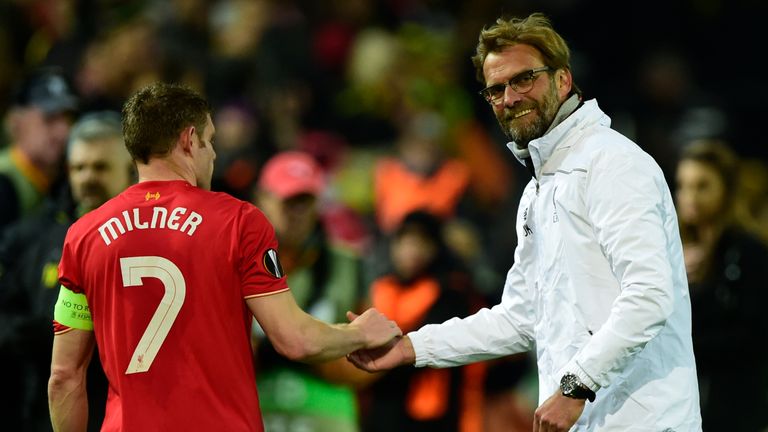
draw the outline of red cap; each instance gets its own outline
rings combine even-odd
[[[287,151],[278,154],[267,161],[263,167],[259,181],[259,187],[282,198],[288,198],[300,194],[306,193],[318,196],[322,192],[324,185],[323,173],[318,163],[308,154],[295,151]]]

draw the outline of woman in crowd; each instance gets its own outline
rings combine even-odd
[[[753,431],[764,430],[768,425],[768,347],[762,342],[768,332],[768,316],[763,312],[768,299],[768,248],[755,233],[755,228],[741,199],[737,156],[724,143],[713,141],[698,141],[684,148],[677,169],[677,206],[691,296],[693,341],[699,379],[703,428],[711,430],[726,430]]]

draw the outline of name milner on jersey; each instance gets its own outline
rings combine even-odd
[[[140,208],[133,208],[131,211],[127,210],[122,211],[122,220],[118,217],[112,217],[99,227],[98,230],[104,242],[108,246],[121,235],[134,230],[155,229],[168,229],[180,231],[192,236],[203,219],[201,215],[195,211],[191,211],[187,215],[187,209],[183,207],[177,207],[170,211],[164,207],[157,206],[151,208],[151,217],[150,217],[148,208],[142,208],[140,213]],[[181,220],[186,213],[185,220]]]

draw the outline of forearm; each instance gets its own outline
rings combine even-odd
[[[49,409],[52,424],[54,432],[66,432],[85,431],[87,426],[88,414],[88,408],[85,379],[62,379],[53,374],[49,381],[48,389]]]
[[[299,350],[294,359],[307,363],[317,363],[336,359],[357,350],[365,347],[365,339],[363,334],[357,326],[350,324],[328,324],[308,315],[307,320],[302,327],[303,345],[304,350]]]
[[[589,173],[600,172],[599,176],[589,175],[586,187],[587,218],[593,228],[596,243],[619,286],[618,296],[609,304],[600,305],[611,309],[606,320],[566,367],[584,379],[585,373],[593,383],[591,388],[608,386],[638,353],[673,321],[670,328],[684,326],[683,321],[690,323],[690,312],[686,313],[688,293],[684,270],[683,257],[673,202],[662,173],[652,161],[624,152],[599,156]]]
[[[531,294],[524,277],[523,266],[528,265],[519,246],[515,251],[515,263],[507,274],[501,303],[491,308],[484,308],[474,314],[462,319],[453,318],[438,325],[428,325],[408,335],[412,346],[415,366],[452,367],[527,351],[533,348],[533,319],[535,315],[530,302]]]
[[[359,349],[379,347],[388,343],[402,334],[396,324],[373,309],[368,310],[358,317],[348,311],[348,318],[355,321],[348,324],[327,324],[311,316],[298,307],[289,291],[283,293],[248,300],[248,305],[277,352],[290,359],[310,363],[321,362],[342,357]]]
[[[588,379],[593,381],[592,390],[609,385],[631,360],[668,326],[679,327],[686,318],[690,321],[690,313],[684,312],[688,306],[685,299],[687,289],[679,257],[647,243],[664,244],[664,239],[658,227],[659,223],[652,224],[642,220],[635,220],[637,233],[632,233],[627,228],[614,237],[624,240],[607,248],[613,272],[620,282],[620,292],[610,306],[610,312],[606,320],[567,366],[568,371],[575,373],[589,386]]]
[[[414,346],[416,366],[452,367],[527,351],[532,348],[532,340],[526,326],[529,319],[520,315],[521,310],[513,305],[503,303],[490,309],[485,308],[470,316],[462,319],[454,318],[438,325],[428,325],[419,330],[408,335]]]
[[[88,414],[88,405],[86,391],[86,373],[95,343],[93,332],[71,328],[68,332],[55,334],[53,344],[51,368],[51,374],[48,385],[49,410],[53,427],[56,432],[73,432],[86,430]]]

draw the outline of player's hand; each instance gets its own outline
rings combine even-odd
[[[406,364],[413,364],[415,361],[415,352],[412,344],[408,336],[397,338],[389,344],[378,348],[358,350],[348,355],[347,359],[357,367],[368,372],[377,372],[391,369],[398,366]]]
[[[402,332],[396,323],[375,309],[372,308],[367,310],[362,315],[357,315],[351,312],[347,311],[347,318],[351,321],[350,325],[356,326],[363,332],[365,340],[365,349],[375,348],[388,344],[396,337],[402,336]]]
[[[558,391],[537,408],[534,415],[534,432],[567,432],[576,422],[583,412],[586,400],[570,398],[565,396],[558,390]]]

